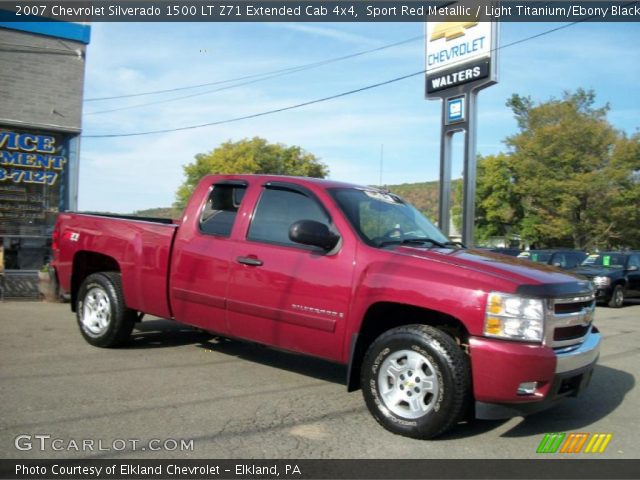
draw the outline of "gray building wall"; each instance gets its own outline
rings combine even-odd
[[[43,169],[14,163],[13,155],[27,150],[10,146],[6,140],[0,152],[6,154],[0,157],[3,179],[0,183],[0,248],[3,252],[4,262],[0,262],[0,271],[4,270],[6,274],[0,288],[0,297],[35,297],[39,296],[37,271],[50,257],[49,242],[57,210],[77,208],[79,155],[86,44],[69,38],[90,40],[88,28],[84,31],[67,27],[64,31],[47,24],[36,23],[27,27],[15,27],[49,34],[45,35],[0,26],[0,131],[13,133],[52,136],[56,138],[56,154],[66,157],[66,164],[55,183],[37,182],[23,176]]]
[[[81,128],[81,121],[85,60],[85,47],[83,43],[24,32],[0,28],[0,123],[6,125],[23,126],[68,132],[79,132]]]

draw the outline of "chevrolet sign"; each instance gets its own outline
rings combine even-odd
[[[492,76],[491,60],[493,46],[495,42],[493,26],[491,22],[426,22],[426,61],[427,95]]]

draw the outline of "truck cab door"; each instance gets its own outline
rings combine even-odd
[[[196,220],[188,220],[180,226],[174,245],[170,286],[170,297],[173,314],[176,320],[214,332],[223,334],[228,332],[226,306],[229,282],[231,257],[234,241],[231,236],[236,223],[237,213],[241,206],[247,186],[245,181],[226,180],[210,186],[202,209],[198,211]]]
[[[237,243],[231,267],[228,306],[230,334],[286,349],[335,360],[340,360],[346,323],[348,319],[355,254],[355,241],[341,242],[330,252],[293,242],[289,237],[289,227],[298,220],[313,220],[324,224],[336,234],[340,234],[324,206],[313,193],[298,185],[272,182],[263,187],[246,234],[246,241]]]
[[[628,291],[635,296],[640,295],[640,254],[631,254],[627,262],[626,271],[628,282]]]

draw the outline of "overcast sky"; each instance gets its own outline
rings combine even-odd
[[[198,153],[210,152],[223,141],[259,136],[274,142],[300,146],[321,158],[330,168],[330,178],[364,184],[378,184],[381,172],[384,184],[438,180],[440,103],[424,100],[424,78],[418,76],[371,90],[290,111],[237,122],[163,134],[103,139],[82,138],[79,209],[124,212],[170,205],[183,178],[182,167]],[[88,52],[84,99],[114,96],[197,85],[284,69],[360,52],[424,35],[423,23],[126,23],[94,23]],[[609,120],[618,128],[632,135],[640,126],[640,55],[637,49],[640,33],[639,23],[582,23],[500,50],[499,69],[500,83],[480,92],[477,142],[478,152],[484,155],[506,150],[502,140],[516,131],[516,124],[504,101],[513,93],[531,96],[534,100],[543,101],[579,87],[595,89],[597,105],[610,104]],[[175,128],[219,121],[307,102],[423,70],[424,66],[424,41],[414,40],[392,48],[258,82],[214,92],[229,83],[156,95],[84,102],[83,135],[116,134]],[[500,44],[504,45],[553,29],[563,24],[504,23],[501,27]],[[461,161],[454,161],[453,177],[461,176]],[[383,168],[380,173],[381,145],[384,145]]]

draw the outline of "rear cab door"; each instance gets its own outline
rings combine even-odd
[[[248,181],[213,177],[210,182],[200,184],[192,197],[183,222],[178,231],[173,249],[172,267],[169,285],[169,292],[173,314],[176,320],[218,333],[224,334],[228,332],[226,305],[230,274],[230,265],[238,222],[239,213],[244,204],[244,198],[248,185]]]

